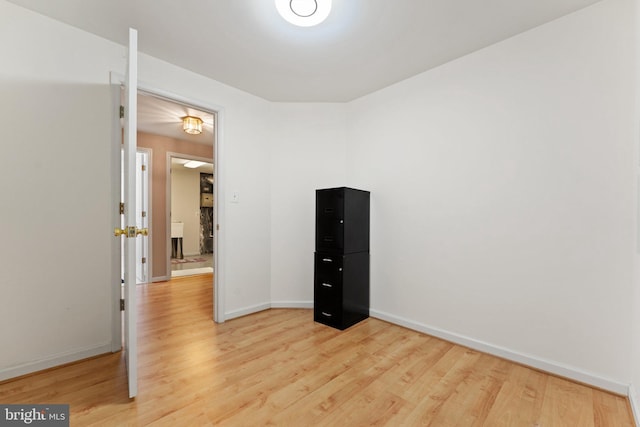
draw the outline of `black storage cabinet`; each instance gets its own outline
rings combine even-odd
[[[314,321],[342,330],[369,317],[369,234],[370,222],[369,218],[370,192],[346,187],[316,190],[316,248],[314,264]]]

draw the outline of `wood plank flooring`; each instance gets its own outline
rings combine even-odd
[[[378,426],[634,426],[628,399],[537,371],[491,356],[374,319],[369,319],[343,332],[314,323],[311,310],[280,309],[265,311],[217,325],[212,322],[211,275],[178,278],[168,282],[139,287],[139,396],[134,400],[128,399],[124,361],[121,353],[99,357],[0,384],[0,403],[70,403],[72,426]]]

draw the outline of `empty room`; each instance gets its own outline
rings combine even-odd
[[[152,0],[0,0],[0,132],[5,162],[0,171],[3,231],[0,312],[0,424],[112,425],[453,426],[640,426],[640,95],[640,0],[473,1],[469,0]],[[150,163],[136,163],[142,152]]]

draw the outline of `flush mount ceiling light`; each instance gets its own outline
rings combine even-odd
[[[205,164],[205,162],[200,161],[196,161],[192,160],[192,161],[185,162],[183,166],[187,168],[197,168],[200,166]]]
[[[284,19],[293,24],[298,26],[307,27],[318,25],[326,19],[330,13],[332,0],[275,0],[276,7],[279,13]]]
[[[196,135],[202,133],[202,128],[203,120],[198,117],[190,116],[186,116],[182,118],[183,122],[183,131],[189,134]]]

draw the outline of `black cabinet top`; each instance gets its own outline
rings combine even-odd
[[[316,190],[317,192],[324,191],[346,190],[363,192],[367,193],[371,193],[369,191],[365,190],[357,189],[349,187],[334,187],[336,188],[332,188],[318,189]]]

